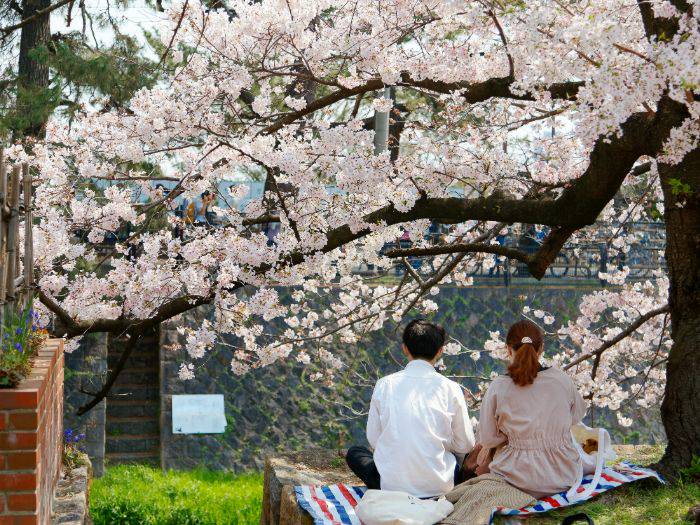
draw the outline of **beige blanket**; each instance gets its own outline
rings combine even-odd
[[[530,495],[510,485],[498,476],[489,473],[469,480],[455,487],[445,498],[455,505],[453,512],[440,523],[447,525],[488,525],[492,509],[496,507],[519,508],[533,504],[536,500]]]

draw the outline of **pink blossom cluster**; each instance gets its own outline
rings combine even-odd
[[[664,162],[676,163],[699,143],[700,106],[693,100],[700,92],[698,2],[680,14],[667,2],[651,2],[657,16],[677,18],[680,29],[671,39],[647,39],[637,2],[629,0],[577,3],[538,1],[510,5],[452,0],[315,0],[230,0],[232,16],[193,1],[173,6],[161,35],[177,67],[153,87],[138,91],[127,107],[99,111],[87,105],[70,122],[57,118],[49,122],[46,140],[35,145],[28,159],[38,171],[35,247],[42,290],[75,320],[149,319],[175,300],[213,303],[215,318],[196,329],[183,328],[189,359],[179,371],[183,380],[194,376],[196,363],[227,333],[238,339],[231,368],[235,374],[289,358],[314,367],[313,378],[329,381],[343,366],[334,351],[417,310],[429,315],[440,308],[434,297],[440,284],[471,286],[473,270],[493,268],[503,256],[475,253],[435,256],[436,279],[408,276],[399,282],[381,282],[355,274],[360,265],[386,271],[393,263],[381,250],[409,230],[414,248],[425,246],[429,220],[371,221],[371,213],[388,207],[408,214],[421,198],[488,197],[506,193],[515,198],[556,197],[585,171],[595,142],[619,135],[621,124],[638,111],[654,112],[663,93],[687,107],[689,116],[664,144]],[[577,381],[602,406],[613,408],[628,400],[644,406],[656,403],[663,387],[663,358],[670,342],[662,315],[602,355],[591,380],[592,359],[570,369]],[[668,283],[662,273],[644,283],[628,284],[624,268],[600,276],[621,289],[591,294],[582,301],[579,318],[558,328],[567,350],[554,361],[563,366],[601,344],[638,315],[664,303]],[[574,254],[589,242],[604,238],[614,256],[640,240],[625,225],[642,219],[655,220],[662,208],[655,159],[639,159],[652,163],[645,175],[628,175],[618,201],[605,209],[594,227],[578,231],[565,247]],[[174,199],[196,200],[206,190],[217,191],[216,213],[223,227],[186,226],[186,236],[174,235]],[[373,134],[364,124],[376,112],[389,112],[393,123],[403,121],[398,158],[374,153]],[[506,224],[467,219],[450,226],[443,242],[495,244]],[[246,192],[217,192],[224,180],[274,180],[274,188],[241,209],[235,204]],[[106,256],[95,247],[128,223],[134,233]],[[272,210],[280,230],[272,244],[259,227]],[[564,83],[576,85],[576,98],[558,95],[553,86]],[[484,348],[495,356],[504,350],[495,333]],[[556,324],[553,313],[533,312],[547,328]],[[396,86],[396,100],[373,95],[388,86]],[[173,187],[167,197],[154,189],[161,180]],[[280,299],[281,286],[294,290],[288,302]],[[272,321],[283,323],[281,335],[267,328]],[[486,96],[474,86],[496,86]],[[465,352],[453,341],[448,354]],[[166,213],[166,224],[156,222],[157,213]],[[481,351],[469,350],[470,358],[480,360]],[[15,148],[9,156],[19,159],[24,153]],[[332,245],[341,233],[349,240]]]

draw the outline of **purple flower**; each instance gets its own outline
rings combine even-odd
[[[20,343],[16,343],[15,342],[14,347],[18,352],[22,353],[23,351],[22,345]]]

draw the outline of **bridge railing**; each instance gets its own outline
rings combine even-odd
[[[586,280],[599,279],[600,274],[627,266],[630,271],[629,278],[642,279],[650,277],[655,270],[665,269],[666,263],[664,258],[665,232],[661,223],[647,222],[626,224],[624,234],[634,233],[634,240],[626,253],[609,249],[607,239],[589,245],[565,247],[546,271],[545,278],[552,279]],[[502,279],[507,283],[513,277],[530,277],[525,264],[495,255],[483,255],[470,272],[470,276],[482,279]],[[541,231],[538,235],[506,235],[498,238],[500,244],[533,253],[539,248],[543,236]],[[131,242],[131,231],[126,230],[109,235],[104,242],[94,246],[99,252],[106,253],[113,250],[115,243],[128,243],[130,256],[139,253],[138,241]],[[358,265],[353,271],[360,275],[375,275],[380,273],[401,277],[406,270],[403,261],[397,259],[389,269],[380,269],[370,264]],[[406,261],[420,274],[428,274],[436,269],[436,258],[432,256],[409,256]],[[393,248],[409,248],[415,244],[409,239],[401,239],[383,246],[383,251]],[[432,245],[445,243],[441,233],[431,233],[425,239]],[[187,225],[174,232],[183,240],[187,240]],[[78,232],[77,236],[85,242],[88,232]],[[215,228],[221,226],[213,220],[208,227]],[[269,236],[269,243],[274,243],[274,236]]]

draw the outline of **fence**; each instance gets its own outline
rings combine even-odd
[[[10,165],[6,161],[2,147],[0,147],[0,342],[3,335],[5,316],[19,305],[24,307],[30,299],[33,286],[33,267],[32,216],[31,204],[32,196],[32,177],[27,163]],[[24,263],[20,272],[20,218],[24,215]]]
[[[639,242],[632,244],[628,252],[611,255],[606,243],[577,247],[568,251],[566,247],[557,256],[547,270],[544,278],[566,280],[597,280],[601,272],[609,272],[615,269],[629,268],[629,279],[639,280],[651,277],[656,270],[664,270],[666,266],[664,254],[664,238],[658,242]],[[507,286],[512,278],[530,278],[529,270],[525,264],[507,258],[494,255],[483,255],[468,273],[473,278],[503,280]],[[417,273],[428,276],[436,271],[435,256],[408,256],[407,261]],[[392,267],[389,271],[389,275],[402,276],[406,270],[403,262],[395,260]],[[355,268],[355,273],[366,275],[376,274],[378,270],[373,266],[364,264]],[[536,250],[520,247],[513,241],[506,246],[519,248],[533,254]],[[395,243],[384,248],[409,248],[409,244],[402,245]]]

